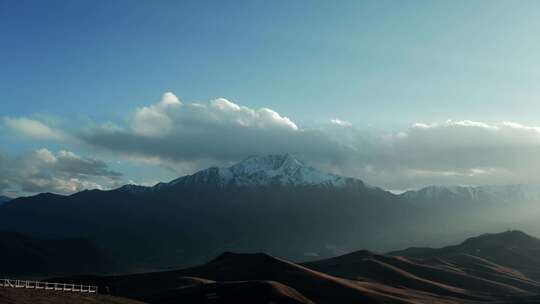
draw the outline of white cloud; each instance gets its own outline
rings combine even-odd
[[[228,161],[237,159],[249,154],[263,154],[281,151],[288,147],[295,151],[307,149],[321,139],[299,128],[293,121],[269,108],[253,109],[239,105],[223,98],[219,98],[206,103],[180,103],[170,92],[169,97],[165,97],[158,103],[137,109],[128,123],[128,128],[95,128],[82,134],[81,138],[92,145],[123,153],[127,155],[148,158],[158,158],[179,162],[186,161],[190,162],[202,160],[219,160]],[[167,98],[174,101],[165,102]]]
[[[175,95],[169,92],[164,95],[161,102],[145,107],[137,109],[131,123],[133,129],[135,133],[142,135],[157,137],[166,135],[172,132],[179,132],[181,128],[190,128],[196,125],[203,125],[206,127],[236,127],[270,129],[273,128],[285,128],[293,130],[299,129],[289,118],[283,117],[273,110],[266,108],[256,110],[241,106],[223,98],[213,100],[206,104],[194,103],[183,106]]]
[[[173,93],[169,92],[164,94],[161,101],[155,104],[139,108],[135,112],[131,122],[131,127],[135,134],[150,137],[163,137],[173,133],[177,133],[185,129],[189,130],[198,125],[208,127],[235,127],[269,129],[276,128],[282,128],[294,130],[298,130],[298,128],[288,117],[283,117],[273,110],[266,108],[256,110],[241,106],[223,98],[219,98],[211,101],[207,104],[195,103],[184,105],[179,100]]]
[[[171,92],[166,92],[162,97],[161,103],[165,105],[179,105],[183,104],[181,102],[175,94]]]
[[[331,123],[338,126],[345,127],[351,127],[352,125],[353,124],[347,121],[342,120],[335,118],[337,119],[334,119],[330,120]]]
[[[57,161],[57,159],[55,155],[54,155],[48,150],[44,148],[36,150],[33,153],[36,160],[40,160],[41,162],[49,164],[56,163]]]
[[[52,128],[41,122],[37,120],[29,118],[24,117],[14,118],[8,117],[4,117],[4,124],[8,127],[14,131],[31,138],[41,140],[62,140],[66,137],[62,131]]]
[[[169,115],[170,112],[182,105],[179,99],[171,92],[166,92],[162,97],[161,101],[150,106],[138,108],[136,111],[132,120],[132,129],[138,134],[145,136],[159,136],[169,133],[173,125],[173,120]]]

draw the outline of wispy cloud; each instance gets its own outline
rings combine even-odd
[[[335,118],[337,119],[331,119],[330,121],[332,124],[344,127],[351,127],[352,125],[352,123],[339,119]]]
[[[65,139],[65,134],[60,130],[53,128],[38,120],[30,118],[24,117],[6,117],[2,120],[7,127],[21,135],[29,137],[33,139],[42,140],[61,140]]]

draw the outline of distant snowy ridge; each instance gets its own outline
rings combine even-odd
[[[505,185],[469,186],[430,186],[417,190],[404,192],[399,196],[412,201],[440,201],[452,199],[459,199],[471,201],[484,201],[515,202],[540,201],[540,187],[532,185],[515,184],[513,185]]]

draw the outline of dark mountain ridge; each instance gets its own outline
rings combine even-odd
[[[11,199],[12,201],[12,198],[5,196],[0,195],[0,205],[1,205],[10,201]]]

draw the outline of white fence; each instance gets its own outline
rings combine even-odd
[[[35,281],[19,280],[5,279],[0,279],[0,287],[9,288],[21,288],[43,290],[67,291],[72,292],[90,293],[94,293],[94,294],[98,292],[98,286],[86,285],[75,284],[59,283],[45,282]]]

